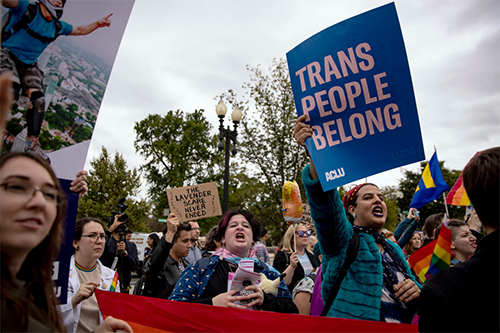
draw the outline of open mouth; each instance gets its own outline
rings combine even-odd
[[[382,207],[381,206],[377,206],[372,209],[372,214],[378,217],[382,217],[384,216],[384,212]]]
[[[237,241],[244,241],[245,239],[245,235],[242,233],[237,233],[235,236]]]

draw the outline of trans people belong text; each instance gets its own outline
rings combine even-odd
[[[385,71],[367,78],[363,78],[314,93],[301,99],[302,111],[310,121],[309,113],[317,108],[320,118],[336,114],[340,114],[356,107],[356,103],[364,99],[366,105],[391,98],[388,88],[387,75]],[[402,126],[398,105],[394,103],[388,103],[383,107],[376,107],[374,111],[370,110],[352,114],[348,120],[348,124],[344,124],[342,118],[336,119],[312,126],[314,133],[312,137],[317,150],[321,150],[327,146],[333,146],[356,139],[362,139],[368,134],[373,135],[377,132],[383,132],[387,129],[392,130]],[[351,46],[347,51],[348,55],[343,51],[337,52],[337,58],[340,65],[340,71],[331,54],[323,58],[323,66],[316,60],[298,70],[295,75],[299,77],[302,91],[303,93],[309,85],[310,88],[330,82],[333,76],[337,79],[345,78],[351,74],[357,74],[361,71],[368,71],[374,68],[376,60],[368,53],[372,47],[367,43],[360,43],[354,50]],[[370,91],[369,86],[376,87]]]

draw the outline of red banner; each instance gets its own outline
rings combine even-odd
[[[96,294],[99,304],[100,310],[104,317],[109,316],[127,321],[136,332],[289,332],[418,332],[418,327],[414,325],[332,318],[310,316],[261,311],[244,310],[211,306],[192,303],[178,302],[154,298],[96,290]]]

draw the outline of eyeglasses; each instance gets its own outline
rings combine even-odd
[[[103,241],[107,240],[106,239],[106,235],[104,234],[99,235],[95,234],[92,234],[88,235],[81,235],[81,237],[87,237],[89,238],[91,242],[92,242],[96,243],[98,238]]]
[[[301,237],[305,237],[303,236],[310,237],[311,235],[311,231],[309,231],[309,230],[305,232],[301,230],[299,230],[298,232],[297,230],[297,234]]]
[[[4,187],[5,191],[9,194],[16,197],[24,199],[29,200],[34,197],[35,193],[38,191],[40,191],[47,203],[54,205],[59,205],[61,200],[60,199],[62,195],[60,190],[54,188],[38,189],[26,183],[20,183],[12,182],[10,183],[6,183],[0,184],[0,187]]]

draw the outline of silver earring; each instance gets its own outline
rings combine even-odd
[[[356,218],[356,213],[353,213],[353,217]]]

